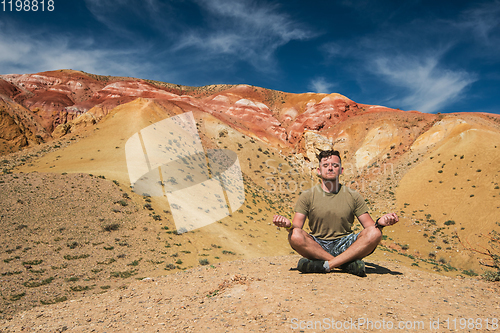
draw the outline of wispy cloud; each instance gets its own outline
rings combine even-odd
[[[341,56],[346,53],[345,48],[340,45],[339,43],[333,42],[328,42],[320,47],[320,50],[325,54],[327,58],[332,58]]]
[[[452,27],[457,30],[457,35],[474,47],[469,47],[468,51],[475,59],[489,59],[488,63],[499,63],[498,53],[500,52],[500,1],[496,0],[497,1],[487,2],[464,11],[460,17],[456,20],[451,22]]]
[[[479,37],[481,42],[489,45],[498,42],[498,33],[500,29],[500,22],[499,18],[500,14],[500,1],[496,1],[483,4],[477,7],[466,10],[463,14],[461,19],[458,24],[471,29],[476,37]]]
[[[293,40],[304,40],[314,37],[315,33],[302,26],[284,14],[279,12],[279,8],[268,4],[259,4],[249,1],[211,0],[198,0],[197,2],[204,11],[207,21],[207,26],[189,31],[182,35],[174,50],[181,50],[192,49],[203,52],[203,57],[207,58],[231,55],[234,60],[241,60],[252,64],[256,69],[269,70],[274,63],[274,54],[278,48]]]
[[[148,0],[139,2],[132,0],[85,0],[86,6],[96,19],[113,32],[134,41],[148,38],[144,33],[144,29],[163,37],[163,43],[156,46],[155,52],[176,63],[178,67],[184,67],[186,71],[218,71],[230,72],[244,62],[260,72],[275,73],[278,67],[276,52],[280,47],[290,42],[310,39],[318,34],[284,12],[279,5],[264,1],[244,0],[191,0],[168,2],[157,0]],[[133,23],[131,23],[128,17],[133,17]],[[132,14],[131,8],[135,8]]]
[[[440,66],[438,58],[432,57],[420,58],[408,56],[400,56],[391,58],[383,57],[374,60],[372,64],[374,65],[373,70],[377,73],[385,78],[391,84],[396,87],[400,87],[406,90],[403,96],[395,98],[392,102],[396,104],[401,104],[402,107],[430,113],[439,111],[445,105],[450,104],[465,96],[460,96],[465,88],[477,80],[474,74],[469,73],[465,71],[454,71],[445,69]]]
[[[310,81],[309,89],[313,92],[329,94],[332,93],[333,87],[334,89],[337,85],[333,83],[329,82],[323,77],[318,77]]]
[[[132,75],[138,71],[138,66],[130,58],[134,53],[134,51],[104,49],[95,47],[92,38],[78,39],[78,46],[73,43],[71,36],[60,35],[48,37],[42,33],[38,35],[23,33],[21,28],[17,27],[15,35],[11,33],[12,27],[7,28],[0,30],[0,61],[2,74],[19,73],[30,73],[67,68],[94,73],[117,75]]]
[[[172,29],[177,25],[177,30],[181,24],[174,13],[173,4],[175,2],[158,0],[144,0],[140,1],[132,0],[84,0],[88,10],[96,20],[121,37],[129,39],[133,41],[145,38],[144,33],[149,32],[159,33],[172,37],[178,33]]]
[[[421,17],[403,24],[397,21],[397,27],[389,21],[377,31],[360,36],[357,41],[332,41],[323,45],[321,49],[329,63],[349,59],[349,66],[343,69],[349,70],[352,77],[356,78],[359,86],[365,95],[376,94],[378,100],[385,100],[390,106],[432,113],[451,108],[459,99],[465,98],[469,87],[480,79],[479,75],[464,67],[475,57],[487,57],[494,49],[500,50],[498,36],[500,25],[498,18],[500,11],[500,0],[477,7],[470,8],[452,18],[438,19],[431,15]],[[487,55],[476,54],[480,44],[489,50]],[[459,57],[454,55],[460,51]]]

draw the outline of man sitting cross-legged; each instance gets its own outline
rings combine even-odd
[[[395,213],[386,214],[374,222],[368,212],[368,208],[363,198],[359,193],[339,183],[339,177],[343,171],[339,152],[334,150],[320,152],[318,156],[319,166],[317,170],[321,183],[314,187],[301,193],[295,207],[295,214],[292,221],[281,215],[275,215],[272,222],[277,226],[289,229],[288,239],[291,246],[294,250],[304,257],[299,260],[297,269],[303,273],[328,272],[334,268],[340,268],[352,274],[360,276],[366,276],[364,263],[361,259],[372,253],[379,243],[382,237],[382,228],[397,223],[399,219]],[[355,216],[365,229],[355,235],[352,231]],[[307,218],[309,221],[310,235],[302,229]]]

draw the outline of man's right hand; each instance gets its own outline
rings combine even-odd
[[[291,226],[291,223],[289,219],[283,216],[279,215],[274,215],[273,218],[273,222],[277,227],[281,227],[288,228]]]

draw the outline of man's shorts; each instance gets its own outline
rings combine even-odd
[[[359,233],[355,234],[353,233],[346,236],[337,239],[331,240],[323,240],[316,237],[312,235],[310,236],[320,245],[321,245],[324,250],[336,257],[347,249],[351,245],[355,242],[359,234]]]

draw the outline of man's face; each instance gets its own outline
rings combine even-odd
[[[336,181],[343,170],[341,166],[339,157],[334,155],[327,157],[322,159],[317,170],[318,174],[323,180],[328,181]]]

